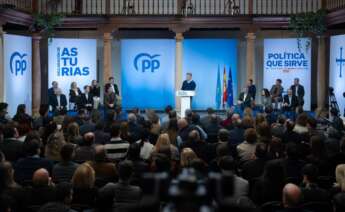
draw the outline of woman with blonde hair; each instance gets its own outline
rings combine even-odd
[[[62,148],[66,143],[64,139],[64,138],[63,134],[59,132],[55,132],[48,137],[47,143],[45,147],[45,157],[53,161],[61,161],[60,152]]]
[[[80,135],[79,129],[79,125],[75,122],[71,122],[73,123],[68,124],[66,135],[67,144],[68,143],[78,144],[82,139],[82,137]]]
[[[72,204],[85,205],[89,205],[87,206],[93,207],[97,196],[97,189],[95,186],[95,172],[93,168],[87,163],[82,163],[84,164],[79,165],[74,174],[71,181],[73,185],[73,199]]]
[[[163,147],[169,147],[171,152],[171,159],[174,160],[178,160],[179,158],[179,154],[178,150],[175,146],[171,144],[169,136],[167,133],[162,133],[164,134],[160,134],[155,145],[154,149],[154,153],[160,153],[160,150],[163,149],[165,148]]]
[[[342,192],[345,192],[345,164],[341,164],[337,166],[336,169],[335,173],[336,177],[336,186],[340,188]]]
[[[191,162],[195,159],[199,159],[198,158],[195,152],[190,148],[184,148],[181,153],[181,158],[180,162],[181,168],[186,168],[191,166]]]

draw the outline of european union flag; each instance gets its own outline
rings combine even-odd
[[[220,71],[220,68],[218,64],[217,80],[216,93],[216,105],[217,109],[220,109],[221,103],[221,98],[222,94],[221,89]]]
[[[232,107],[234,105],[233,102],[233,88],[232,73],[231,67],[230,67],[228,80],[227,95],[228,95],[227,102],[229,107]]]

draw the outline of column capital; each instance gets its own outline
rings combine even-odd
[[[246,34],[245,38],[248,40],[255,40],[256,38],[256,36],[254,32],[250,32],[246,33]]]
[[[111,41],[113,38],[113,36],[111,32],[104,32],[103,35],[103,40],[106,41]]]
[[[33,33],[32,35],[32,39],[35,41],[40,41],[42,39],[42,35],[41,37],[40,33]]]
[[[184,38],[183,33],[176,33],[175,38],[176,41],[182,41]]]

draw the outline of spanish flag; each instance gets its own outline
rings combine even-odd
[[[223,97],[222,102],[223,108],[225,108],[227,103],[228,92],[227,87],[227,79],[226,68],[224,65],[223,78]]]

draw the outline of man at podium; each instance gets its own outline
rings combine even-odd
[[[184,80],[182,86],[181,90],[192,91],[194,91],[196,88],[196,84],[192,79],[192,73],[187,73],[186,76],[186,80]]]

